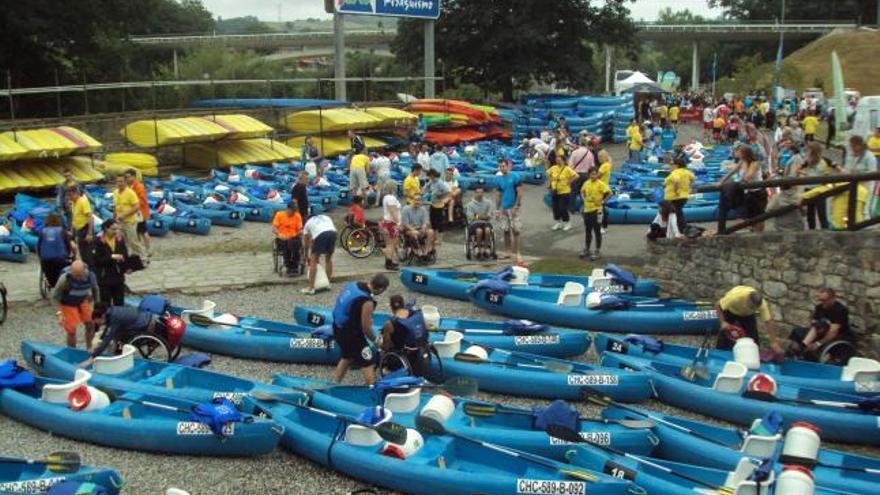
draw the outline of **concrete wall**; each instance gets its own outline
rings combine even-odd
[[[880,331],[876,314],[880,307],[880,231],[875,229],[861,232],[771,232],[760,234],[740,234],[691,240],[662,240],[649,243],[645,276],[658,279],[665,291],[671,295],[702,300],[719,298],[729,288],[736,285],[749,285],[760,289],[770,303],[774,318],[787,331],[791,326],[806,325],[809,321],[817,290],[824,286],[833,288],[841,301],[849,307],[852,321],[859,326],[862,351],[880,358]]]

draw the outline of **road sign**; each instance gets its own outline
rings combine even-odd
[[[441,0],[335,0],[336,13],[348,14],[387,16],[422,18],[427,19],[435,19],[439,18]]]

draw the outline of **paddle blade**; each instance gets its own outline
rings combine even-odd
[[[46,458],[45,462],[49,470],[55,473],[73,473],[78,471],[81,466],[81,459],[79,454],[75,452],[62,452],[50,453]]]
[[[649,420],[647,420],[621,419],[623,420],[608,420],[614,422],[626,428],[631,429],[650,429],[656,426],[654,422]]]
[[[550,371],[555,373],[566,374],[573,372],[574,367],[571,363],[567,363],[559,361],[549,360],[542,362],[543,366]]]
[[[453,395],[467,397],[477,394],[479,388],[479,384],[475,379],[468,377],[455,377],[444,382],[440,387],[447,392]]]
[[[436,419],[420,415],[416,417],[416,429],[423,434],[434,435],[442,435],[446,433],[446,430],[442,423]]]
[[[582,394],[587,401],[599,406],[604,406],[602,407],[613,405],[613,400],[609,397],[588,387],[581,387]]]
[[[485,364],[489,362],[478,356],[462,352],[454,354],[454,360],[458,361],[471,363],[476,364]]]
[[[564,469],[559,469],[559,473],[569,477],[585,481],[595,481],[598,479],[596,475],[583,471],[571,469]]]
[[[405,426],[398,423],[389,422],[385,422],[374,426],[370,426],[370,428],[374,429],[381,438],[389,442],[401,445],[405,444],[408,436],[408,432]]]
[[[493,417],[498,411],[496,404],[485,404],[468,402],[463,405],[463,410],[466,415],[474,417]]]
[[[207,316],[200,314],[192,313],[187,314],[187,315],[191,323],[195,325],[202,326],[210,326],[216,323],[213,319]]]
[[[572,429],[562,425],[556,424],[550,424],[544,429],[551,437],[560,439],[570,443],[591,443],[586,440],[577,432]]]

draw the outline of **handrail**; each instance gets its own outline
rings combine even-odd
[[[743,189],[753,189],[790,186],[803,185],[810,185],[833,184],[843,182],[856,182],[880,180],[880,171],[855,174],[844,174],[828,175],[812,177],[791,177],[771,179],[763,181],[745,182],[740,184]],[[697,187],[696,192],[700,193],[721,191],[721,187],[716,183]]]

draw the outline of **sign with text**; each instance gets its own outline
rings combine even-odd
[[[335,0],[335,11],[342,14],[389,16],[435,19],[439,18],[441,0]]]

